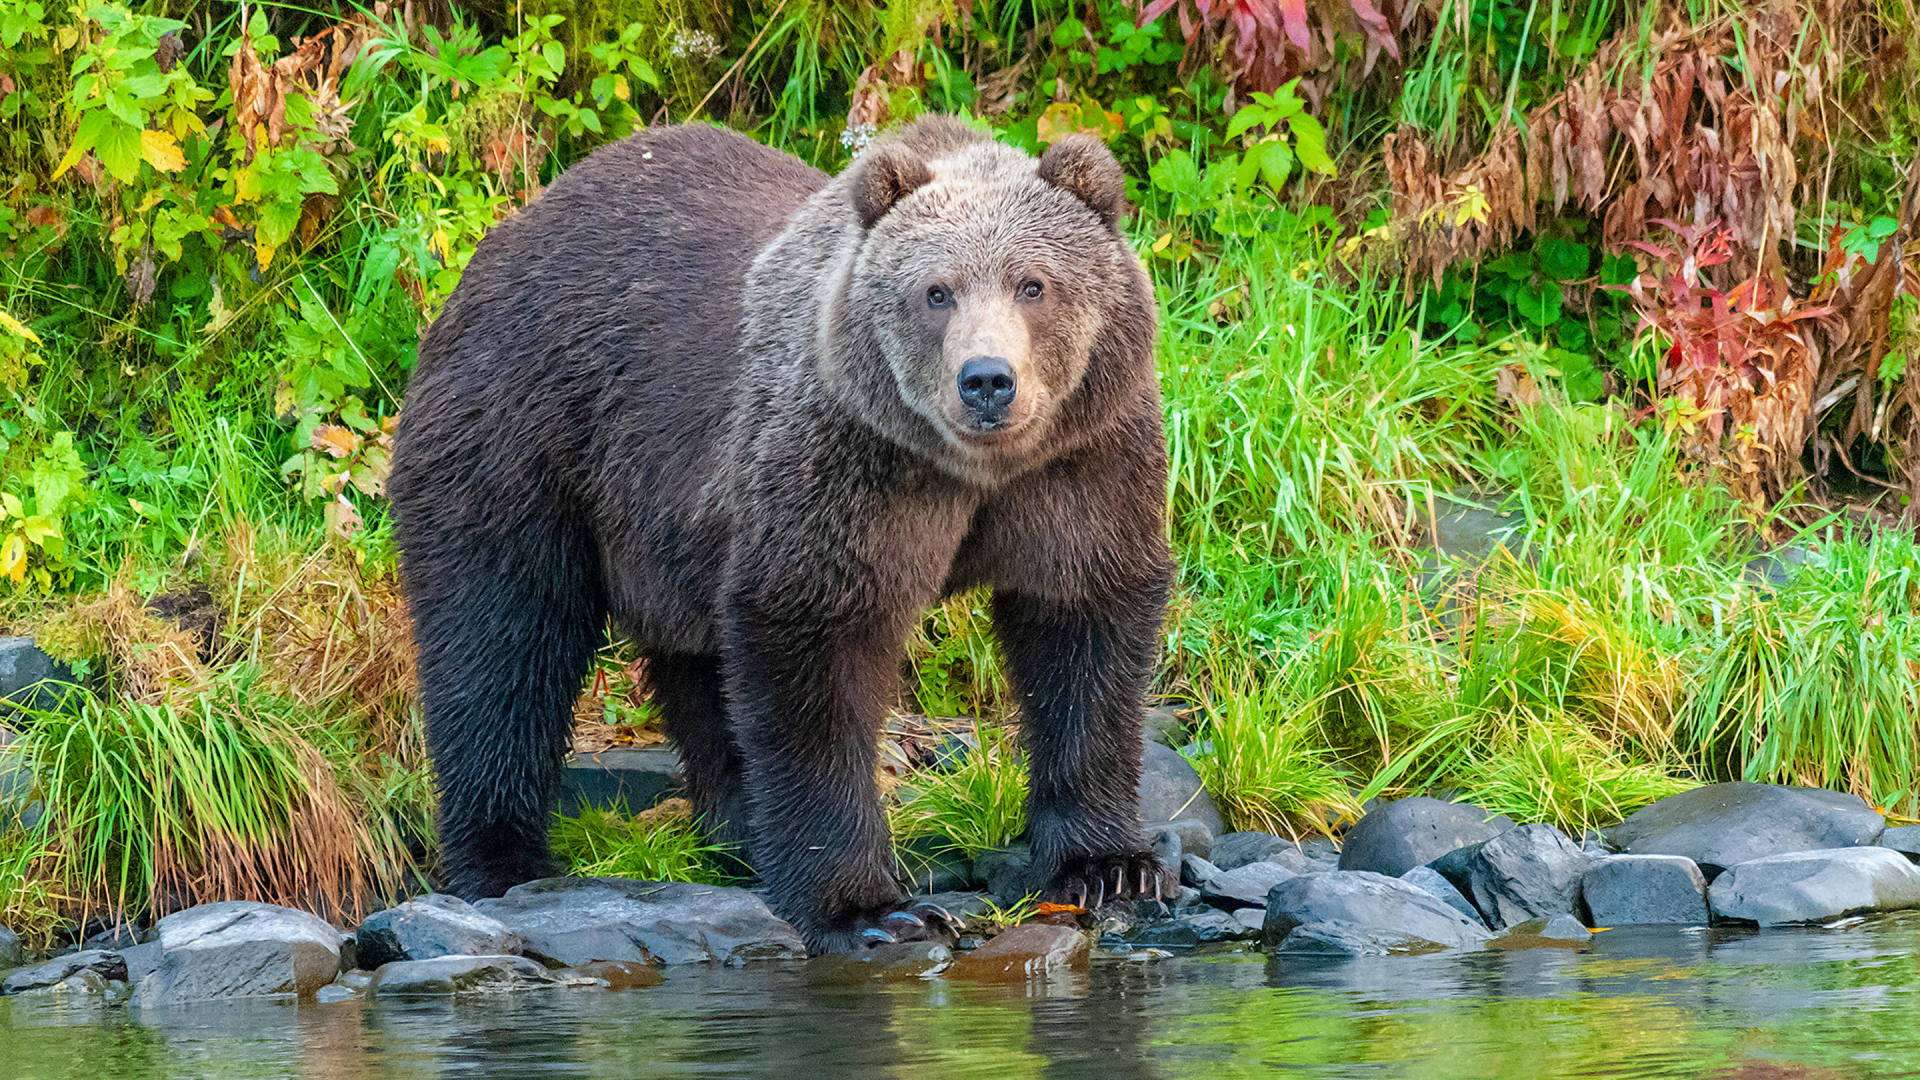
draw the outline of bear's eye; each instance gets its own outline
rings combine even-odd
[[[1018,294],[1022,299],[1035,300],[1041,297],[1043,290],[1043,284],[1036,280],[1028,280],[1019,287]]]
[[[952,299],[950,292],[944,285],[933,285],[927,291],[927,300],[930,307],[937,308],[944,308],[950,306]]]

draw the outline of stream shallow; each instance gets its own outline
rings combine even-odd
[[[812,1080],[847,1077],[1220,1077],[1285,1073],[1307,1077],[1705,1077],[1759,1080],[1920,1077],[1920,912],[1907,912],[1834,928],[1762,932],[1693,928],[1619,928],[1599,934],[1586,950],[1541,949],[1373,958],[1339,963],[1296,963],[1249,951],[1145,961],[1101,956],[1090,970],[1027,986],[967,985],[941,980],[825,986],[802,965],[762,965],[739,969],[670,969],[664,986],[623,992],[537,991],[510,996],[375,1002],[210,1004],[146,1015],[76,999],[0,998],[0,1078],[7,1080],[221,1077],[332,1080],[429,1077],[598,1078],[743,1076]]]

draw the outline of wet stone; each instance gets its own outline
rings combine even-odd
[[[1576,911],[1580,898],[1580,883],[1591,859],[1552,825],[1536,824],[1513,829],[1484,843],[1468,865],[1468,880],[1474,904],[1495,928],[1510,927],[1527,920]]]
[[[1009,908],[1028,893],[1028,874],[1031,862],[1030,848],[1023,841],[997,849],[991,849],[976,856],[973,865],[974,878],[996,902]]]
[[[0,927],[0,971],[20,966],[27,962],[28,955],[24,944],[17,934],[5,927]]]
[[[363,996],[363,992],[336,982],[319,988],[314,995],[315,1001],[320,1004],[330,1004],[356,1000]]]
[[[1488,948],[1505,951],[1516,951],[1538,948],[1582,948],[1592,939],[1593,933],[1571,914],[1561,914],[1544,919],[1529,920],[1509,928],[1507,932],[1488,943]]]
[[[101,980],[102,988],[107,981],[124,981],[128,978],[126,962],[118,953],[99,950],[87,950],[56,957],[36,967],[14,972],[0,983],[0,996],[9,996],[54,986],[85,972],[91,972]]]
[[[881,944],[858,952],[829,954],[809,960],[806,971],[807,982],[816,985],[848,985],[875,979],[883,981],[907,981],[930,978],[947,970],[953,962],[953,952],[942,943],[921,941]]]
[[[1713,881],[1708,890],[1709,905],[1715,919],[1743,921],[1769,926],[1819,920],[1859,913],[1920,907],[1920,869],[1896,852],[1879,846],[1785,853],[1736,864]]]
[[[240,900],[203,905],[170,915],[157,923],[154,936],[162,951],[158,965],[137,986],[142,1007],[224,998],[311,994],[334,980],[340,971],[340,931],[318,917],[294,909]]]
[[[489,956],[446,956],[425,960],[392,962],[384,965],[374,972],[365,992],[372,997],[508,992],[559,987],[565,983],[539,963],[521,956],[493,955]]]
[[[374,970],[390,962],[429,959],[450,955],[490,955],[520,952],[520,940],[499,920],[486,916],[462,899],[444,894],[427,894],[367,917],[355,933],[357,966]]]
[[[1582,893],[1594,925],[1672,924],[1703,925],[1708,921],[1706,877],[1692,860],[1679,855],[1614,855],[1597,858],[1591,863],[1582,878]]]
[[[1395,955],[1415,955],[1444,950],[1449,946],[1383,927],[1362,925],[1339,920],[1303,923],[1294,927],[1280,943],[1276,950],[1280,955],[1303,958],[1343,959],[1364,956]]]
[[[1236,869],[1252,862],[1262,861],[1279,852],[1296,849],[1292,842],[1268,833],[1250,831],[1230,833],[1214,838],[1211,852],[1205,856],[1217,867],[1224,870]]]
[[[502,898],[482,900],[473,905],[483,914],[498,920],[519,937],[526,954],[569,967],[600,960],[624,960],[673,964],[705,962],[735,964],[764,959],[796,959],[805,957],[804,943],[790,925],[774,916],[759,896],[745,889],[683,883],[646,882],[620,878],[549,878],[513,887]]]
[[[1262,934],[1269,943],[1282,943],[1297,927],[1318,923],[1340,923],[1342,935],[1351,926],[1373,935],[1385,946],[1397,939],[1425,941],[1446,947],[1478,947],[1491,936],[1478,921],[1471,920],[1432,895],[1404,881],[1375,873],[1345,871],[1304,875],[1279,883],[1269,894]]]
[[[1379,805],[1362,817],[1345,836],[1338,865],[1341,870],[1364,870],[1395,877],[1466,845],[1488,840],[1514,827],[1510,819],[1471,805],[1420,797],[1413,797]]]
[[[1401,880],[1438,898],[1465,917],[1476,923],[1483,923],[1480,913],[1452,882],[1429,866],[1418,866],[1399,876]]]
[[[1126,937],[1143,927],[1170,917],[1172,912],[1162,901],[1155,899],[1130,899],[1110,902],[1088,913],[1085,921],[1096,934]]]
[[[1296,871],[1274,862],[1256,862],[1231,870],[1217,872],[1199,886],[1203,899],[1219,907],[1232,908],[1252,906],[1265,908],[1270,891],[1274,886],[1299,875]]]
[[[1143,827],[1143,833],[1148,842],[1156,847],[1157,852],[1163,843],[1170,848],[1173,857],[1162,856],[1162,862],[1169,866],[1177,866],[1184,854],[1191,854],[1210,859],[1214,837],[1212,830],[1204,821],[1189,818],[1161,824],[1150,825]],[[1162,840],[1171,833],[1172,841]]]
[[[1196,855],[1188,855],[1183,858],[1181,865],[1181,882],[1185,885],[1203,889],[1205,884],[1220,873],[1219,869],[1208,860]]]
[[[1213,836],[1226,832],[1224,822],[1190,762],[1178,751],[1155,742],[1146,742],[1143,747],[1141,780],[1138,789],[1139,813],[1144,827],[1184,820],[1197,820],[1205,824]]]
[[[1682,855],[1696,861],[1709,881],[1729,866],[1777,854],[1873,845],[1884,829],[1884,819],[1856,796],[1827,790],[1740,782],[1707,785],[1662,799],[1636,812],[1608,833],[1608,840],[1622,853]]]
[[[120,954],[127,967],[127,978],[130,983],[137,984],[157,970],[163,957],[162,945],[156,940],[120,950]]]
[[[617,991],[658,986],[665,982],[665,976],[653,965],[636,961],[595,961],[570,970],[575,976],[601,981],[609,990]]]
[[[1086,966],[1091,954],[1091,939],[1074,927],[1043,923],[1028,923],[1005,931],[980,948],[956,959],[946,973],[952,979],[991,981],[1017,981]]]
[[[1258,925],[1250,927],[1238,916],[1240,912],[1231,913],[1210,909],[1205,909],[1157,922],[1130,938],[1133,945],[1189,947],[1223,941],[1245,940],[1257,937],[1260,929]],[[1240,909],[1251,912],[1263,919],[1265,914],[1257,909]]]

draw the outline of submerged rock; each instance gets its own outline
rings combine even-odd
[[[1580,899],[1580,883],[1591,858],[1552,825],[1534,824],[1511,830],[1483,843],[1468,863],[1467,874],[1471,898],[1490,926],[1503,929],[1533,919],[1574,912]]]
[[[1622,853],[1681,855],[1695,860],[1710,882],[1722,869],[1775,854],[1873,845],[1884,829],[1884,819],[1857,796],[1821,789],[1738,782],[1711,784],[1662,799],[1633,814],[1607,834],[1609,839]]]
[[[1339,919],[1298,925],[1281,941],[1276,951],[1282,955],[1300,957],[1346,958],[1381,955],[1414,955],[1445,950],[1447,945],[1384,927],[1358,924]]]
[[[1465,917],[1476,923],[1484,922],[1479,912],[1452,882],[1431,867],[1422,865],[1415,867],[1399,876],[1401,880],[1438,898]]]
[[[27,963],[28,955],[24,944],[17,934],[5,927],[0,926],[0,971],[16,967]]]
[[[1544,919],[1529,920],[1513,926],[1504,934],[1488,943],[1488,948],[1504,951],[1515,951],[1538,948],[1582,948],[1593,938],[1593,933],[1573,915],[1561,914]]]
[[[1669,924],[1699,925],[1708,922],[1706,879],[1696,863],[1683,856],[1661,855],[1611,855],[1594,859],[1582,877],[1582,893],[1594,925]]]
[[[1423,797],[1413,797],[1379,805],[1362,817],[1345,836],[1338,865],[1341,870],[1373,872],[1395,878],[1461,847],[1490,839],[1513,828],[1513,822],[1504,816],[1491,814],[1480,807]]]
[[[1268,943],[1280,944],[1299,927],[1320,923],[1342,923],[1339,934],[1327,938],[1351,939],[1356,927],[1384,949],[1399,948],[1405,941],[1425,941],[1441,947],[1478,947],[1491,937],[1485,927],[1461,914],[1436,897],[1400,879],[1360,870],[1302,875],[1276,885],[1269,894],[1262,934]]]
[[[663,983],[666,979],[653,965],[635,961],[597,961],[570,970],[579,977],[597,980],[613,991],[653,987]]]
[[[456,955],[430,959],[387,963],[374,972],[365,992],[371,997],[513,992],[522,990],[555,988],[566,985],[539,963],[521,956],[509,955],[468,956]]]
[[[156,924],[155,935],[161,954],[157,967],[137,985],[138,1002],[144,1007],[234,997],[309,995],[333,981],[339,973],[341,932],[320,918],[296,909],[243,901],[229,901],[203,905],[170,915]]]
[[[945,944],[919,941],[881,944],[858,952],[829,954],[809,960],[806,973],[808,982],[815,985],[841,985],[858,983],[873,979],[885,981],[907,981],[930,978],[947,970],[953,961],[953,954]]]
[[[745,889],[682,883],[647,882],[620,878],[549,878],[513,887],[502,898],[481,900],[473,907],[499,921],[520,938],[525,953],[564,966],[576,966],[598,960],[656,961],[668,964],[706,962],[737,964],[751,960],[804,958],[803,941],[790,925],[774,916],[760,897]]]
[[[55,986],[84,973],[91,973],[100,978],[102,989],[108,981],[126,981],[127,966],[120,954],[101,950],[87,950],[53,958],[38,966],[14,972],[0,982],[0,996],[8,996]]]
[[[1768,926],[1832,918],[1857,913],[1920,907],[1920,869],[1894,851],[1879,846],[1785,853],[1751,860],[1730,867],[1710,884],[1708,898],[1713,917]]]
[[[1265,907],[1269,893],[1274,886],[1299,875],[1297,871],[1274,862],[1253,862],[1232,870],[1218,871],[1199,885],[1202,898],[1215,906],[1229,909],[1249,906]]]
[[[946,974],[950,979],[992,981],[1017,981],[1087,965],[1091,951],[1091,939],[1074,927],[1043,923],[1028,923],[1005,931],[980,948],[955,959]]]
[[[1143,747],[1141,776],[1138,788],[1139,817],[1145,827],[1182,820],[1197,820],[1205,824],[1213,836],[1226,832],[1224,822],[1191,763],[1180,752],[1155,742],[1146,742]]]
[[[355,933],[357,966],[372,970],[392,962],[430,959],[452,955],[494,955],[520,952],[520,940],[500,921],[484,914],[459,897],[429,893],[368,917]]]

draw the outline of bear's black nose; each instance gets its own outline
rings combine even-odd
[[[999,357],[977,357],[964,362],[958,374],[958,391],[962,403],[983,423],[992,424],[1004,418],[1016,395],[1016,376],[1006,360]]]

